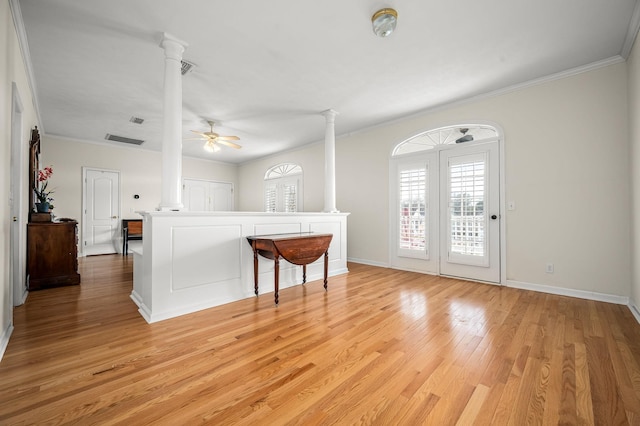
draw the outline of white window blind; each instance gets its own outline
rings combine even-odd
[[[283,183],[284,209],[285,212],[297,212],[297,181],[294,183]]]
[[[428,218],[426,208],[427,180],[427,170],[426,166],[415,167],[404,169],[399,171],[399,229],[399,254],[413,257],[414,255],[422,257],[427,253],[427,241],[426,234]],[[412,256],[411,252],[415,252]]]
[[[265,185],[265,212],[277,212],[277,185],[270,184],[272,185]]]
[[[452,254],[479,256],[484,256],[486,248],[485,234],[486,220],[484,213],[486,180],[485,175],[485,160],[480,161],[468,161],[449,164],[449,206],[450,240],[449,248]]]

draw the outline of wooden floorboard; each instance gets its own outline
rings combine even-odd
[[[280,306],[274,307],[271,293],[153,324],[146,324],[129,297],[132,287],[132,257],[110,255],[80,258],[81,285],[31,292],[25,305],[14,309],[14,331],[0,366],[0,424],[168,424],[307,424],[435,424],[439,425],[502,424],[640,424],[640,326],[625,306],[584,300],[349,263],[350,273],[329,279],[329,291],[325,293],[320,280],[280,291]]]

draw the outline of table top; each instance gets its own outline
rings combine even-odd
[[[326,237],[333,236],[333,234],[329,233],[300,232],[295,233],[288,233],[276,234],[258,235],[248,236],[246,237],[249,241],[260,240],[278,241],[285,240],[301,239],[321,237]]]

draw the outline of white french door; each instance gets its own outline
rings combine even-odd
[[[391,165],[391,212],[390,259],[391,267],[490,282],[500,283],[500,210],[499,147],[497,142],[455,145],[393,159]]]
[[[118,237],[120,210],[120,189],[119,172],[106,170],[83,168],[83,208],[83,216],[82,249],[84,255],[112,254],[116,252],[115,243]]]
[[[500,282],[500,245],[499,160],[498,146],[496,142],[474,146],[463,146],[440,152],[440,255],[440,274],[491,282]]]

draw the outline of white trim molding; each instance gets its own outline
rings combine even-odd
[[[629,299],[629,301],[628,306],[632,314],[638,323],[640,324],[640,309],[633,299]]]
[[[9,340],[11,336],[14,329],[13,322],[11,322],[0,337],[0,361],[1,361],[3,357],[9,342]]]
[[[27,36],[21,11],[19,0],[9,0],[10,10],[11,8],[13,22],[15,27],[16,34],[27,76],[28,83],[31,90],[32,100],[35,111],[36,119],[39,124],[39,127],[41,135],[45,134],[44,126],[41,117],[37,93],[37,89]]]
[[[640,2],[636,2],[634,9],[622,49],[620,55],[626,60],[630,54],[640,28]]]
[[[578,298],[622,305],[628,305],[630,301],[628,297],[574,289],[560,287],[529,283],[511,280],[506,280],[506,286],[509,287],[551,294]]]
[[[380,267],[384,268],[388,268],[391,266],[387,263],[374,261],[363,259],[347,257],[347,262],[351,262],[370,266]]]

